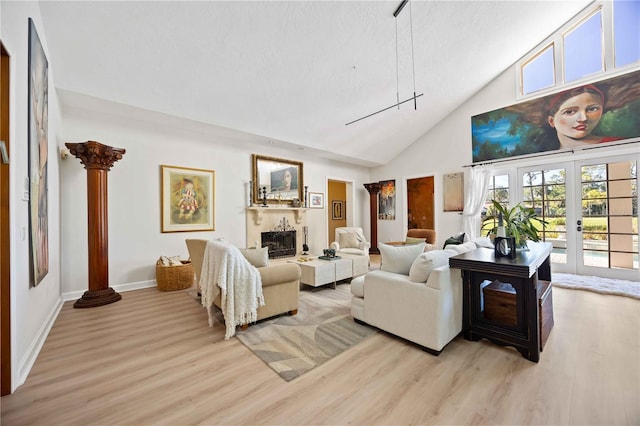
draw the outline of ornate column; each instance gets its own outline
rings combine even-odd
[[[108,198],[107,173],[116,161],[120,160],[125,153],[124,149],[107,146],[95,141],[88,141],[84,143],[65,143],[70,152],[79,159],[87,171],[88,232],[88,290],[74,304],[74,308],[88,308],[109,304],[121,300],[121,295],[109,287],[108,226]]]
[[[364,186],[370,194],[370,211],[371,245],[370,252],[376,254],[380,254],[377,244],[378,240],[377,235],[377,223],[378,219],[377,206],[377,196],[383,186],[380,183],[376,182],[374,183],[363,184]]]

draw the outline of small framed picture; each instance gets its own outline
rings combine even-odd
[[[335,220],[342,220],[344,219],[343,210],[343,201],[339,201],[335,200],[333,201],[332,202],[332,219]]]
[[[209,231],[214,230],[215,192],[215,171],[163,165],[161,165],[162,183],[162,232]]]
[[[324,208],[324,194],[322,193],[313,192],[309,192],[309,207],[312,208],[316,208],[320,209]]]

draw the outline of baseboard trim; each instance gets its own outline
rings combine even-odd
[[[25,355],[18,366],[18,378],[17,382],[12,383],[12,393],[25,382],[37,358],[60,311],[64,303],[64,302],[61,296],[49,314],[46,320],[40,328],[35,338],[27,350]]]
[[[157,286],[156,280],[148,280],[146,281],[142,281],[130,283],[116,285],[110,286],[117,292],[124,292],[136,290],[153,287]],[[81,291],[76,291],[64,293],[62,296],[64,301],[70,301],[80,299],[86,290]]]

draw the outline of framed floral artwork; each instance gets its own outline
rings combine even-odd
[[[313,192],[309,192],[309,208],[317,208],[319,209],[324,208],[324,194],[322,193]]]
[[[215,194],[215,171],[162,165],[161,169],[162,181],[162,232],[214,231]]]

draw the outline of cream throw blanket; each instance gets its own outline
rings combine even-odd
[[[226,328],[225,339],[228,339],[234,335],[236,326],[246,324],[257,321],[257,308],[264,305],[261,277],[259,271],[247,261],[238,248],[223,241],[209,241],[205,250],[199,286],[200,286],[202,305],[208,310],[209,318],[209,326],[213,326],[212,306],[217,295],[221,294],[221,308],[225,321]]]

